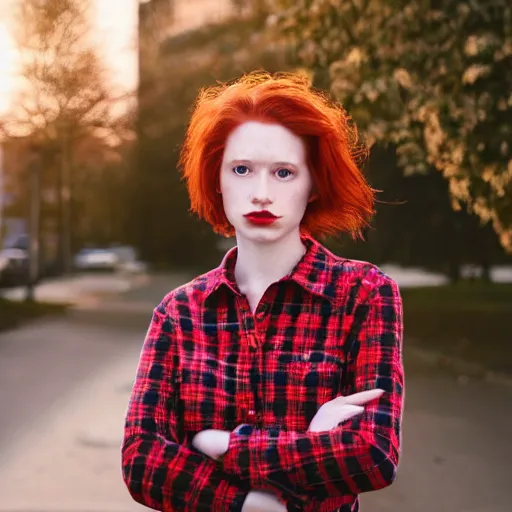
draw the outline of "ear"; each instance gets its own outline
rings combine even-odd
[[[309,198],[308,201],[308,203],[311,203],[315,201],[319,198],[319,195],[316,193],[312,193]]]

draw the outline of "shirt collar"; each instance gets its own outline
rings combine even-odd
[[[314,294],[335,302],[336,298],[336,288],[333,284],[333,273],[336,257],[310,236],[302,235],[302,240],[306,248],[306,253],[291,272],[279,281],[294,281],[306,290]],[[220,265],[209,274],[205,290],[207,297],[224,286],[237,295],[241,294],[234,276],[234,271],[237,254],[237,246],[226,253]]]

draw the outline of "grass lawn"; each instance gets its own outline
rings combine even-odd
[[[425,348],[431,348],[452,356],[456,356],[471,362],[479,362],[494,370],[512,373],[512,283],[489,284],[476,282],[462,282],[456,285],[422,288],[401,289],[404,306],[404,329],[406,343],[416,343]]]
[[[11,301],[6,299],[0,298],[0,332],[20,326],[31,320],[45,316],[63,314],[68,306],[61,304],[54,304],[37,302],[29,303],[25,302]]]

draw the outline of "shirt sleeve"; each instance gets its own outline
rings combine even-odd
[[[134,500],[150,508],[164,512],[182,511],[189,512],[207,511],[240,512],[249,489],[235,477],[225,474],[216,462],[192,448],[179,444],[178,426],[175,403],[177,395],[175,383],[176,365],[173,361],[171,346],[174,332],[174,328],[162,304],[154,310],[153,317],[144,342],[126,415],[122,453],[122,472],[125,483]]]
[[[348,494],[357,494],[386,487],[394,481],[399,460],[404,391],[404,377],[402,357],[403,324],[402,319],[402,302],[396,282],[386,277],[373,287],[368,299],[359,304],[355,310],[351,333],[349,337],[353,338],[349,367],[353,393],[378,388],[385,390],[381,398],[366,406],[363,414],[327,432],[297,432],[279,428],[256,429],[249,425],[243,425],[231,433],[229,448],[223,460],[223,467],[227,472],[248,480],[251,486],[256,488],[263,482],[296,494],[303,494],[322,499]]]

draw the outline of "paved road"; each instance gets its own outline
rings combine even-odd
[[[512,388],[476,381],[467,381],[448,374],[433,375],[432,371],[406,358],[407,393],[404,420],[403,454],[398,477],[392,486],[381,491],[362,496],[362,511],[383,512],[506,512],[511,510],[512,496],[512,470],[510,464],[512,460]]]
[[[0,335],[0,512],[131,512],[148,510],[131,502],[120,477],[119,444],[122,433],[122,421],[144,331],[144,316],[140,317],[138,326],[124,324],[123,329],[94,322],[94,316],[78,319],[50,321]],[[407,394],[404,428],[404,451],[398,479],[391,488],[362,496],[363,512],[508,512],[512,501],[511,471],[512,449],[512,388],[476,381],[467,382],[447,373],[435,372],[408,357],[406,352]],[[142,291],[131,296],[132,304],[142,300],[148,303],[157,299]]]
[[[146,509],[133,503],[125,489],[120,476],[119,453],[123,417],[144,331],[130,332],[66,321],[53,321],[0,336],[0,512],[129,512]]]

